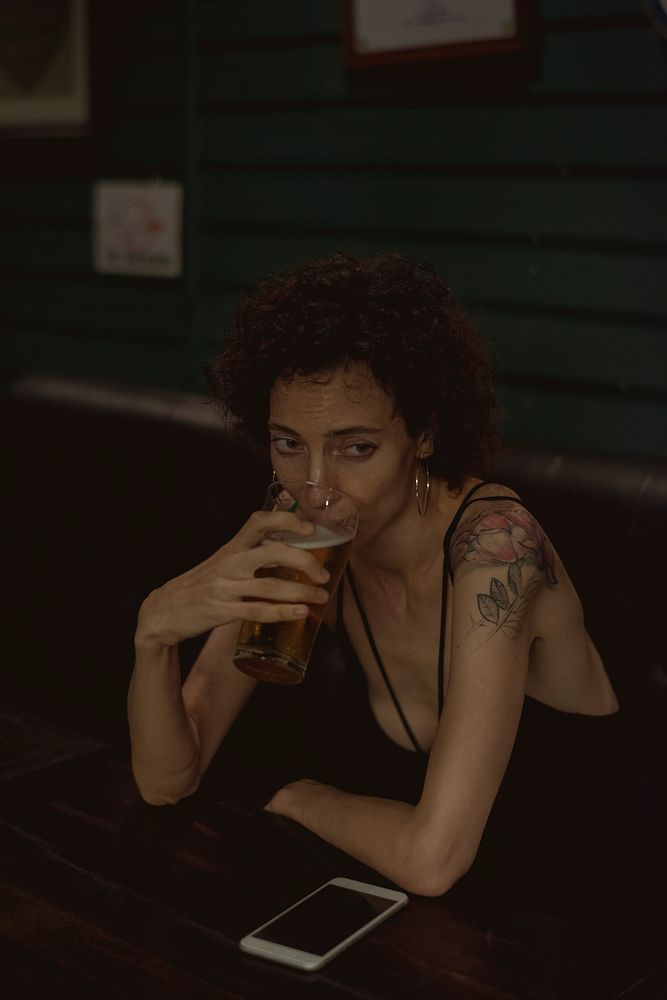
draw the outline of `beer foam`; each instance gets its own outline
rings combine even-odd
[[[264,544],[273,541],[281,541],[291,546],[304,550],[318,549],[328,547],[333,547],[348,543],[354,536],[354,532],[348,529],[347,533],[339,534],[322,525],[316,525],[313,533],[307,536],[297,535],[292,532],[284,531],[273,531],[263,540]]]

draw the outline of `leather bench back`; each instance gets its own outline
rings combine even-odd
[[[621,700],[640,697],[649,689],[662,688],[667,695],[667,655],[663,627],[666,589],[663,574],[667,559],[667,462],[585,455],[517,444],[508,449],[498,473],[500,481],[509,483],[527,500],[558,551],[582,601],[588,628],[604,659]]]
[[[104,727],[107,736],[125,728],[125,697],[133,656],[133,638],[138,608],[147,593],[211,555],[243,522],[249,509],[260,505],[268,472],[224,430],[209,406],[174,393],[146,393],[46,378],[26,381],[3,403],[2,442],[5,489],[2,497],[4,566],[10,567],[8,604],[3,609],[4,680],[14,698],[57,706],[60,716]]]
[[[7,595],[2,604],[3,683],[9,696],[27,706],[45,706],[103,736],[114,737],[125,733],[125,697],[133,655],[133,635],[139,604],[151,590],[203,560],[225,542],[261,502],[271,468],[236,440],[204,401],[173,392],[102,385],[79,380],[37,377],[21,381],[2,401],[2,562]],[[508,449],[495,475],[525,498],[555,543],[585,604],[590,630],[602,652],[620,696],[632,697],[648,683],[666,683],[663,622],[667,464],[570,455],[518,444]],[[197,643],[184,653],[191,661]]]

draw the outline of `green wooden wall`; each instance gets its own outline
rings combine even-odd
[[[363,252],[394,248],[432,261],[477,315],[496,355],[507,435],[617,454],[667,455],[667,368],[665,232],[667,178],[666,49],[639,0],[541,0],[542,44],[538,76],[529,88],[470,93],[444,80],[353,79],[344,68],[339,0],[188,0],[136,8],[115,75],[110,119],[93,177],[26,180],[14,177],[0,184],[2,376],[5,382],[26,371],[55,371],[159,385],[201,388],[200,368],[223,334],[225,317],[239,294],[255,279],[305,258],[342,249]],[[185,275],[178,281],[95,276],[91,261],[91,180],[105,178],[178,178],[186,183]]]

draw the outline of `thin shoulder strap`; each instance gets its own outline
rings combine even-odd
[[[345,575],[344,573],[339,582],[336,597],[336,617],[335,630],[338,631],[342,629],[343,625],[343,613],[344,587]]]
[[[472,503],[474,494],[489,483],[481,482],[474,486],[467,492],[448,529],[443,542],[444,553],[442,579],[441,604],[441,615],[438,663],[438,718],[442,713],[444,702],[444,651],[447,615],[447,584],[448,576],[452,578],[449,556],[449,549],[452,537],[466,508]],[[382,677],[405,730],[416,751],[424,753],[414,734],[401,707],[386,671],[370,628],[349,564],[338,586],[336,628],[343,628],[343,596],[345,579],[349,581],[352,594],[361,619],[368,642]],[[511,500],[526,507],[524,502],[517,498],[504,496],[477,497],[480,500]]]
[[[398,714],[406,732],[416,751],[424,753],[412,730],[403,711],[390,681],[371,631],[369,623],[359,597],[358,591],[349,564],[346,569],[346,575],[349,581],[351,590],[365,631],[366,636],[379,670]]]
[[[486,481],[481,481],[470,489],[465,495],[450,524],[444,537],[443,546],[445,559],[445,563],[449,564],[449,552],[451,540],[464,512],[473,501],[473,496],[482,488],[488,485]]]
[[[441,611],[438,662],[438,718],[441,714],[444,706],[444,656],[447,614],[447,584],[448,574],[451,575],[448,556],[451,538],[456,527],[466,506],[472,502],[471,498],[480,489],[488,483],[481,481],[470,489],[466,494],[447,531],[443,543],[444,553],[441,592]]]
[[[349,580],[350,586],[365,632],[370,647],[382,677],[409,739],[418,752],[423,752],[408,722],[389,679],[370,628],[349,564],[339,586],[337,606],[337,626],[343,622],[343,589],[345,578]],[[441,599],[441,620],[439,642],[438,669],[438,718],[442,713],[444,702],[444,645],[446,622],[447,568],[447,558],[444,554]],[[487,484],[480,482],[471,488],[464,498],[463,504],[467,503],[475,492]]]

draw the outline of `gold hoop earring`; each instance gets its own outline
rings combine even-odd
[[[274,483],[278,481],[278,477],[275,469],[273,469],[272,472],[272,483]]]
[[[415,495],[417,507],[419,515],[422,519],[426,517],[429,503],[431,484],[431,478],[427,460],[421,456],[417,456],[415,471]],[[425,487],[422,491],[422,466],[425,474]],[[422,493],[424,494],[422,500]]]

